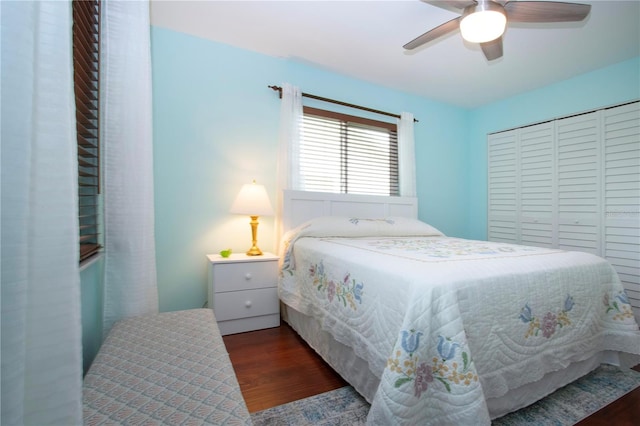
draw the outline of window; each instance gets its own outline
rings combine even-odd
[[[300,157],[300,177],[302,189],[308,191],[394,196],[399,195],[397,125],[389,123],[308,107],[304,107],[303,121],[301,126]]]
[[[99,103],[99,47],[100,5],[98,0],[73,1],[73,43],[74,83],[77,129],[79,216],[79,232],[80,262],[87,259],[98,252],[101,247],[99,241],[100,215],[99,204],[100,182]]]

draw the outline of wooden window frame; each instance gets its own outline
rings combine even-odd
[[[82,262],[99,253],[101,248],[100,239],[101,218],[100,209],[100,94],[99,88],[100,64],[100,0],[74,0],[72,4],[73,16],[73,43],[74,87],[76,111],[78,178],[79,261]]]
[[[398,128],[397,124],[326,110],[305,106],[303,106],[303,116],[313,116],[340,121],[342,125],[346,126],[359,125],[369,127],[376,130],[381,130],[388,131],[391,138],[391,143],[389,155],[389,187],[384,189],[384,194],[379,191],[374,191],[370,192],[353,190],[350,185],[346,177],[349,172],[343,169],[349,165],[349,159],[344,155],[348,150],[349,140],[346,135],[341,142],[344,146],[341,150],[340,160],[341,176],[340,189],[339,193],[352,193],[376,195],[399,196],[399,175],[398,152]]]

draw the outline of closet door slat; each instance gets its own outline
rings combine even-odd
[[[622,281],[632,305],[635,309],[637,318],[640,314],[640,103],[635,103],[605,110],[603,130],[604,138],[603,166],[604,194],[604,249],[603,256],[613,265]]]

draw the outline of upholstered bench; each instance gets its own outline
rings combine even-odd
[[[212,310],[208,309],[190,310],[164,313],[122,320],[114,325],[84,379],[83,388],[84,421],[86,425],[118,424],[225,425],[251,425],[251,420]]]

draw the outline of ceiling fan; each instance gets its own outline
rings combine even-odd
[[[479,43],[486,58],[490,61],[502,57],[503,53],[502,38],[507,22],[536,23],[569,22],[581,21],[588,16],[591,6],[587,4],[549,1],[512,1],[490,0],[440,0],[436,1],[422,0],[435,6],[451,10],[462,10],[462,15],[428,31],[403,46],[406,50],[412,50],[458,29],[460,30],[464,39],[470,42]]]

